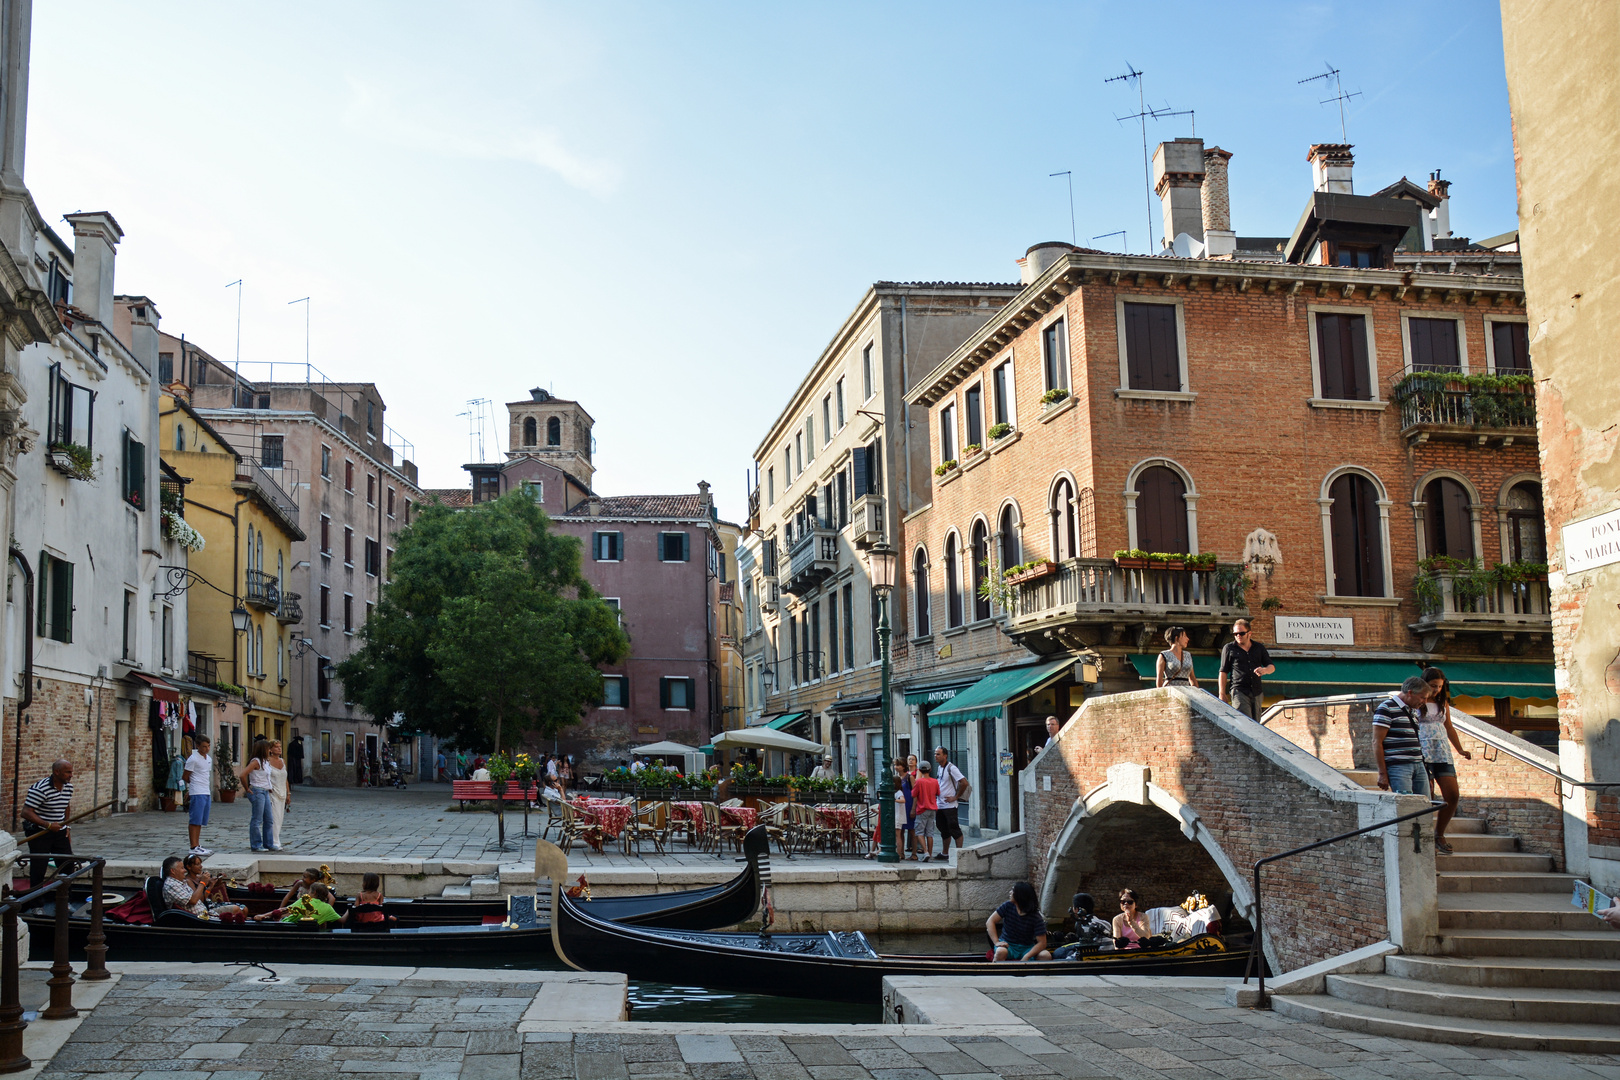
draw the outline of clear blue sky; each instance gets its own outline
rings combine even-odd
[[[1016,280],[1014,261],[1033,242],[1071,237],[1067,187],[1048,173],[1072,169],[1079,240],[1123,228],[1137,252],[1147,240],[1140,137],[1133,91],[1103,81],[1133,63],[1145,72],[1149,104],[1195,110],[1198,134],[1230,151],[1234,228],[1248,236],[1290,233],[1309,191],[1308,143],[1339,140],[1339,116],[1319,84],[1296,85],[1329,62],[1343,69],[1359,192],[1440,168],[1453,183],[1453,230],[1479,239],[1515,228],[1512,149],[1497,9],[1493,3],[1061,4],[319,4],[36,3],[27,180],[48,221],[75,210],[110,209],[125,229],[117,287],[153,297],[169,329],[228,359],[235,349],[235,279],[244,278],[243,360],[302,361],[304,312],[287,301],[312,295],[312,360],[334,378],[376,381],[429,486],[465,484],[467,398],[520,399],[536,384],[582,402],[596,419],[598,487],[608,494],[681,492],[709,479],[726,517],[740,518],[752,448],[811,362],[872,280]],[[1186,117],[1149,123],[1149,143],[1190,133]]]

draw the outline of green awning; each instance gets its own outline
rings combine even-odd
[[[795,723],[807,718],[809,714],[803,711],[781,715],[762,726],[776,730],[783,730]]]
[[[934,710],[929,716],[929,727],[940,727],[997,717],[1007,701],[1023,696],[1061,677],[1073,668],[1074,658],[1069,657],[1057,662],[990,673],[952,699],[946,707]]]
[[[711,756],[716,753],[716,748],[711,744],[707,744],[697,749],[703,753]]]
[[[1407,677],[1421,673],[1421,666],[1411,661],[1342,658],[1273,658],[1277,671],[1262,680],[1266,696],[1313,697],[1397,690]],[[1194,654],[1194,670],[1203,687],[1214,693],[1218,686],[1219,656]],[[1143,681],[1150,684],[1155,681],[1157,654],[1131,654],[1128,659]]]
[[[916,687],[908,690],[905,696],[905,704],[912,705],[939,704],[954,699],[958,694],[974,685],[976,679],[967,679],[953,682]]]
[[[1447,662],[1438,665],[1451,681],[1453,695],[1498,698],[1525,698],[1556,699],[1553,664],[1502,662]]]

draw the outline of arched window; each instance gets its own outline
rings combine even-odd
[[[1426,550],[1427,556],[1445,556],[1465,561],[1476,557],[1473,535],[1471,501],[1468,489],[1451,477],[1438,477],[1428,483],[1423,492]]]
[[[987,579],[989,552],[988,530],[984,522],[980,520],[974,523],[971,533],[971,549],[972,571],[971,575],[973,615],[975,621],[990,618],[990,600],[986,592],[985,584]]]
[[[1334,595],[1378,597],[1386,595],[1381,521],[1377,488],[1369,478],[1357,473],[1345,473],[1335,479],[1329,489],[1334,590]]]
[[[1053,487],[1050,507],[1052,538],[1051,548],[1055,561],[1062,561],[1076,557],[1076,520],[1074,490],[1067,478],[1057,480]]]
[[[247,528],[247,546],[246,553],[247,569],[251,571],[254,567],[254,551],[255,529],[250,523]]]
[[[258,533],[256,544],[255,566],[262,574],[264,565],[263,530]]]
[[[1546,562],[1545,529],[1541,489],[1539,484],[1527,481],[1515,485],[1507,495],[1508,553],[1510,561]]]
[[[928,636],[931,632],[930,597],[926,550],[918,548],[914,557],[912,572],[912,594],[916,616],[916,633],[918,637]]]
[[[1177,472],[1161,465],[1148,468],[1138,476],[1135,489],[1138,494],[1136,505],[1138,547],[1148,552],[1189,553],[1189,532],[1185,482]]]
[[[547,423],[547,446],[561,446],[561,422],[559,417],[550,417]]]
[[[963,608],[960,584],[958,549],[958,536],[953,532],[946,537],[943,572],[945,579],[948,627],[953,628],[963,624]]]
[[[532,416],[524,420],[523,425],[523,444],[526,446],[532,446],[537,445],[538,438],[537,433],[538,429],[537,422]]]
[[[277,672],[276,672],[278,683],[285,682],[285,638],[284,634],[278,634],[276,655],[277,663]]]
[[[1082,558],[1093,558],[1097,557],[1095,495],[1092,488],[1086,487],[1080,491],[1078,503],[1079,539],[1078,555]]]
[[[182,452],[185,450],[185,433],[182,425],[176,423],[175,430],[175,445],[174,450]]]
[[[999,564],[996,568],[998,573],[1022,563],[1020,538],[1018,532],[1015,509],[1011,503],[1002,510],[998,525]]]

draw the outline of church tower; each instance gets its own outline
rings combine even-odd
[[[594,467],[592,463],[593,419],[577,402],[555,398],[546,390],[538,387],[531,390],[531,400],[507,403],[510,427],[507,457],[512,460],[527,457],[542,459],[569,474],[588,489],[592,489]]]

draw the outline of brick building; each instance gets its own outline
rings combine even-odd
[[[1488,247],[1450,236],[1448,184],[1398,182],[1369,197],[1353,194],[1350,146],[1313,146],[1314,189],[1292,237],[1237,237],[1226,214],[1226,151],[1182,139],[1161,145],[1154,161],[1171,246],[1155,258],[1038,244],[1022,259],[1024,290],[908,391],[907,403],[925,412],[935,484],[931,502],[905,518],[903,565],[910,569],[909,650],[898,679],[915,716],[918,745],[946,744],[978,786],[966,823],[986,830],[1017,828],[1016,774],[1044,741],[1043,716],[1065,716],[1088,694],[1149,686],[1168,626],[1190,630],[1199,678],[1214,691],[1218,653],[1234,617],[1251,617],[1277,663],[1266,699],[1387,689],[1431,661],[1447,668],[1467,709],[1517,731],[1545,728],[1553,689],[1533,401],[1523,385],[1476,378],[1528,373],[1522,282],[1511,235]],[[913,691],[954,678],[974,686],[941,703]]]

